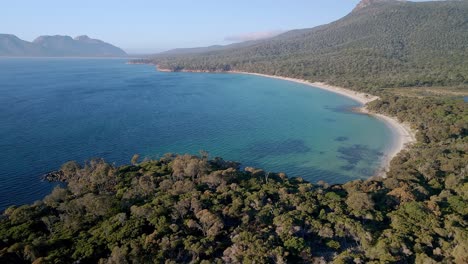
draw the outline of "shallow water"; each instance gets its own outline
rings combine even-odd
[[[199,150],[206,150],[212,155],[242,162],[243,166],[254,166],[277,172],[284,171],[290,176],[299,176],[313,182],[321,180],[331,183],[340,183],[359,178],[369,177],[378,167],[383,153],[390,147],[392,134],[385,124],[370,116],[353,113],[348,110],[360,104],[345,97],[297,83],[251,75],[192,73],[161,73],[147,65],[127,65],[123,59],[4,59],[0,60],[0,210],[11,204],[28,203],[38,199],[49,192],[53,185],[39,181],[42,174],[55,169],[68,160],[82,161],[94,157],[102,157],[117,164],[128,163],[133,154],[139,153],[143,156],[156,157],[168,152],[197,154]]]

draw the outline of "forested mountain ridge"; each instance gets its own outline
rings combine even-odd
[[[0,34],[0,56],[25,57],[25,56],[36,57],[63,57],[67,56],[74,57],[110,57],[127,56],[126,52],[115,46],[100,40],[92,39],[85,35],[74,38],[67,36],[56,35],[54,36],[41,36],[37,38],[32,42],[24,41],[13,35],[7,34]]]
[[[175,71],[186,70],[220,71],[235,70],[302,78],[314,81],[321,81],[348,87],[362,88],[446,85],[462,85],[468,83],[468,1],[419,2],[383,1],[371,1],[372,3],[356,9],[340,20],[314,28],[289,31],[278,36],[242,47],[234,47],[206,52],[187,54],[158,54],[150,60],[162,67]]]

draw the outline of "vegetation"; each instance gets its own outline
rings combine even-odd
[[[468,79],[468,24],[468,1],[425,2],[421,3],[388,1],[388,3],[379,3],[355,10],[344,18],[329,24],[310,29],[294,30],[264,41],[232,45],[214,49],[201,49],[177,53],[177,51],[160,54],[152,58],[152,62],[163,68],[175,71],[225,71],[234,70],[300,78],[312,81],[320,81],[357,89],[374,90],[383,87],[440,86],[468,85]]]
[[[396,88],[386,89],[386,91],[398,96],[403,97],[415,97],[419,98],[428,97],[468,97],[468,85],[464,87],[462,86],[456,87],[402,87]]]
[[[35,203],[7,209],[0,223],[0,262],[8,263],[161,263],[317,263],[328,261],[339,263],[468,263],[468,174],[467,153],[468,111],[463,100],[427,98],[419,100],[389,95],[369,105],[371,109],[399,117],[418,126],[418,142],[413,148],[398,155],[393,161],[387,178],[375,178],[350,182],[342,185],[312,184],[298,178],[289,178],[281,173],[269,173],[253,168],[239,169],[239,164],[216,158],[210,161],[206,152],[199,157],[187,155],[167,155],[160,159],[140,162],[137,155],[132,158],[132,165],[115,167],[101,160],[93,160],[82,166],[74,162],[65,163],[59,172],[48,175],[49,179],[65,181],[67,187],[56,187],[50,195]]]

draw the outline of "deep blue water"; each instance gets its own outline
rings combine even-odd
[[[249,75],[192,73],[161,73],[147,65],[127,65],[123,59],[4,59],[0,59],[0,210],[11,204],[30,203],[48,193],[53,185],[39,180],[42,174],[55,169],[68,160],[82,161],[95,157],[102,157],[117,164],[128,163],[133,154],[138,153],[143,156],[156,157],[168,152],[183,153],[196,153],[200,150],[207,150],[211,155],[242,162],[243,166],[256,166],[271,171],[283,171],[292,176],[300,176],[312,182],[323,180],[330,183],[338,183],[369,176],[376,170],[383,153],[391,144],[391,132],[385,124],[374,118],[350,112],[350,108],[359,105],[348,98],[318,89],[291,82]]]

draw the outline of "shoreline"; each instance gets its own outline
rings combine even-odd
[[[399,153],[407,148],[416,141],[415,131],[411,128],[410,124],[401,122],[396,118],[377,113],[371,112],[367,109],[366,104],[375,100],[381,99],[380,97],[364,93],[341,87],[331,85],[321,82],[312,82],[302,79],[256,73],[237,71],[227,71],[222,73],[241,74],[252,75],[288,81],[307,85],[313,88],[316,88],[324,90],[347,97],[363,105],[355,110],[358,113],[368,115],[378,119],[385,123],[392,132],[392,145],[387,149],[385,154],[382,157],[380,166],[376,171],[375,175],[369,177],[376,176],[385,178],[389,168],[392,159]],[[164,72],[172,72],[170,69],[160,69],[157,64],[156,67],[157,71]],[[191,71],[185,70],[182,72],[192,72],[197,73],[202,72],[211,73],[204,71]]]
[[[393,136],[393,143],[383,156],[382,159],[380,168],[376,175],[376,176],[380,176],[385,178],[391,163],[391,160],[396,156],[402,151],[406,149],[411,145],[416,142],[416,136],[415,130],[411,128],[410,124],[401,122],[396,118],[377,113],[369,112],[366,106],[363,106],[360,110],[362,114],[367,114],[381,120],[389,127],[392,132]]]
[[[225,73],[241,74],[252,75],[270,78],[279,79],[307,85],[312,87],[317,88],[338,94],[345,96],[354,100],[364,105],[372,101],[379,99],[379,97],[364,93],[340,87],[329,85],[325,83],[321,82],[315,82],[313,83],[303,79],[298,79],[294,78],[271,75],[262,74],[237,71],[228,71]]]

